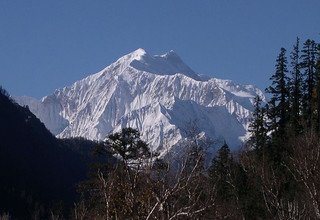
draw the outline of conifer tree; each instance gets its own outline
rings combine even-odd
[[[276,66],[276,70],[270,79],[272,81],[272,85],[267,88],[266,92],[270,93],[272,96],[269,103],[269,111],[271,111],[274,116],[275,123],[271,129],[272,132],[276,132],[275,134],[282,137],[285,133],[285,127],[288,120],[289,114],[288,115],[289,101],[288,80],[287,71],[288,73],[287,67],[286,48],[281,48],[280,52],[277,58],[275,68]]]
[[[317,122],[316,127],[318,132],[320,129],[320,44],[317,45],[316,61],[315,70],[316,74],[316,78],[317,96],[316,94],[317,98],[316,103],[318,104],[316,105],[317,111]]]
[[[256,208],[249,197],[248,190],[247,176],[242,166],[238,163],[234,159],[231,153],[228,145],[225,143],[218,151],[209,168],[209,178],[211,181],[211,186],[215,187],[216,207],[216,214],[215,219],[239,219],[245,219],[247,215],[247,217],[252,216],[252,211],[257,209]],[[229,209],[232,209],[231,213]]]
[[[120,157],[126,164],[139,159],[144,159],[149,158],[153,156],[148,146],[145,142],[140,139],[140,132],[135,129],[129,127],[127,128],[122,128],[121,132],[117,132],[109,135],[107,139],[102,144],[98,146],[96,150],[102,152],[107,151],[115,155]]]
[[[315,65],[316,48],[316,44],[313,40],[307,39],[303,45],[302,53],[301,57],[302,61],[300,65],[304,71],[303,70],[304,81],[303,88],[304,92],[303,101],[303,114],[307,122],[307,126],[310,127],[312,124],[313,114],[315,107],[315,99],[316,93],[315,95],[316,86]]]
[[[267,139],[267,129],[265,120],[266,116],[266,110],[262,105],[262,100],[260,96],[256,96],[254,101],[254,105],[255,109],[253,113],[253,119],[249,127],[249,131],[251,132],[251,136],[249,142],[253,148],[257,150],[258,151],[264,150],[265,145],[266,147]]]
[[[231,181],[229,180],[232,167],[233,167],[233,160],[232,156],[230,152],[229,146],[225,143],[218,151],[217,155],[216,156],[213,160],[211,165],[209,169],[209,175],[212,180],[216,183],[218,199],[223,201],[225,202],[230,201],[233,195],[233,190],[229,184],[227,184]]]
[[[291,59],[291,68],[292,68],[291,72],[290,89],[289,88],[290,96],[290,123],[294,132],[294,133],[298,134],[301,130],[300,119],[301,110],[302,94],[302,78],[300,70],[300,64],[299,55],[300,51],[299,47],[300,39],[298,38],[297,37],[295,45],[293,46],[293,50],[290,57]]]

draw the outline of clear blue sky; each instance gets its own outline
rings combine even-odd
[[[176,51],[189,66],[196,72],[220,78],[229,79],[242,83],[254,84],[264,89],[269,84],[268,80],[273,71],[274,63],[279,50],[283,46],[290,50],[297,36],[303,39],[312,38],[319,42],[320,24],[320,0],[270,0],[266,1],[250,0],[156,0],[68,0],[64,1],[44,0],[0,0],[0,84],[14,95],[27,95],[39,98],[52,93],[57,88],[69,85],[76,81],[105,67],[121,56],[141,47],[145,49],[152,54],[161,54],[172,49]]]

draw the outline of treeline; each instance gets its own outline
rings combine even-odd
[[[205,163],[205,155],[206,143],[192,137],[183,147],[183,151],[175,154],[170,151],[164,159],[159,159],[155,153],[150,152],[136,130],[127,128],[110,136],[96,150],[101,154],[108,152],[118,157],[118,161],[112,164],[101,163],[93,169],[89,180],[81,184],[79,191],[82,199],[77,203],[73,212],[73,219],[320,219],[320,141],[319,137],[320,123],[320,46],[312,40],[304,41],[301,50],[298,38],[290,54],[290,64],[288,64],[286,50],[282,47],[276,61],[275,71],[271,78],[272,84],[266,91],[272,96],[266,104],[261,96],[255,98],[255,109],[250,129],[252,136],[239,153],[233,155],[226,144],[219,149],[208,168]]]
[[[302,49],[300,49],[300,41],[298,37],[290,54],[290,64],[288,64],[285,48],[281,48],[276,61],[276,68],[275,72],[270,79],[273,83],[265,91],[271,95],[270,101],[263,105],[260,97],[256,97],[255,102],[254,120],[251,125],[251,133],[252,131],[251,143],[255,149],[263,151],[267,143],[285,140],[290,136],[295,136],[306,132],[312,130],[319,132],[320,126],[320,45],[314,41],[309,39],[303,43]],[[276,157],[280,160],[283,153],[291,149],[280,148],[276,147],[275,151]]]
[[[262,103],[261,97],[256,97],[255,102],[255,109],[251,126],[252,135],[248,145],[250,151],[248,159],[254,164],[253,169],[260,176],[261,186],[261,190],[265,204],[265,209],[271,216],[275,216],[279,219],[320,219],[320,163],[319,159],[320,153],[320,44],[310,39],[306,40],[301,47],[299,38],[298,37],[290,53],[290,64],[287,60],[286,49],[282,47],[276,61],[275,71],[271,78],[272,84],[265,91],[271,95],[270,101],[265,104]]]

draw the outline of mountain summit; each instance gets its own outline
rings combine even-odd
[[[160,75],[173,75],[177,73],[180,73],[190,77],[196,80],[200,80],[200,78],[190,67],[186,65],[178,55],[172,50],[169,52],[162,55],[156,55],[152,56],[147,53],[144,49],[140,48],[122,57],[115,62],[115,66],[120,67],[120,69],[128,68],[129,66],[135,69],[140,71],[147,72]]]
[[[165,148],[173,146],[190,135],[191,129],[201,136],[206,136],[212,139],[225,141],[233,148],[238,147],[247,136],[250,117],[253,106],[253,99],[258,94],[263,97],[262,92],[254,86],[248,85],[240,85],[228,80],[201,77],[188,67],[176,53],[171,51],[163,55],[149,55],[144,49],[139,49],[122,57],[101,71],[76,82],[71,86],[56,90],[53,94],[45,97],[39,101],[29,97],[16,97],[17,102],[23,105],[28,105],[30,109],[48,128],[51,132],[59,137],[69,137],[80,136],[92,139],[104,139],[109,132],[118,131],[124,127],[133,127],[140,131],[144,140],[148,142],[152,148],[163,152]]]

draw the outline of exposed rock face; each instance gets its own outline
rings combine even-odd
[[[248,135],[248,128],[251,112],[253,108],[253,99],[257,94],[264,97],[262,92],[254,86],[237,84],[229,80],[222,80],[214,78],[202,77],[196,73],[182,61],[178,55],[172,51],[163,55],[150,56],[141,48],[129,54],[124,56],[98,73],[76,82],[71,86],[56,90],[52,95],[45,97],[40,101],[27,97],[16,97],[17,102],[23,105],[28,105],[30,109],[47,127],[51,132],[59,137],[69,137],[80,136],[92,139],[104,139],[110,132],[119,130],[123,127],[132,127],[137,129],[142,133],[142,138],[148,142],[152,148],[161,150],[163,146],[173,146],[186,137],[191,128],[196,127],[198,132],[213,139],[224,139],[233,149],[237,148]]]

